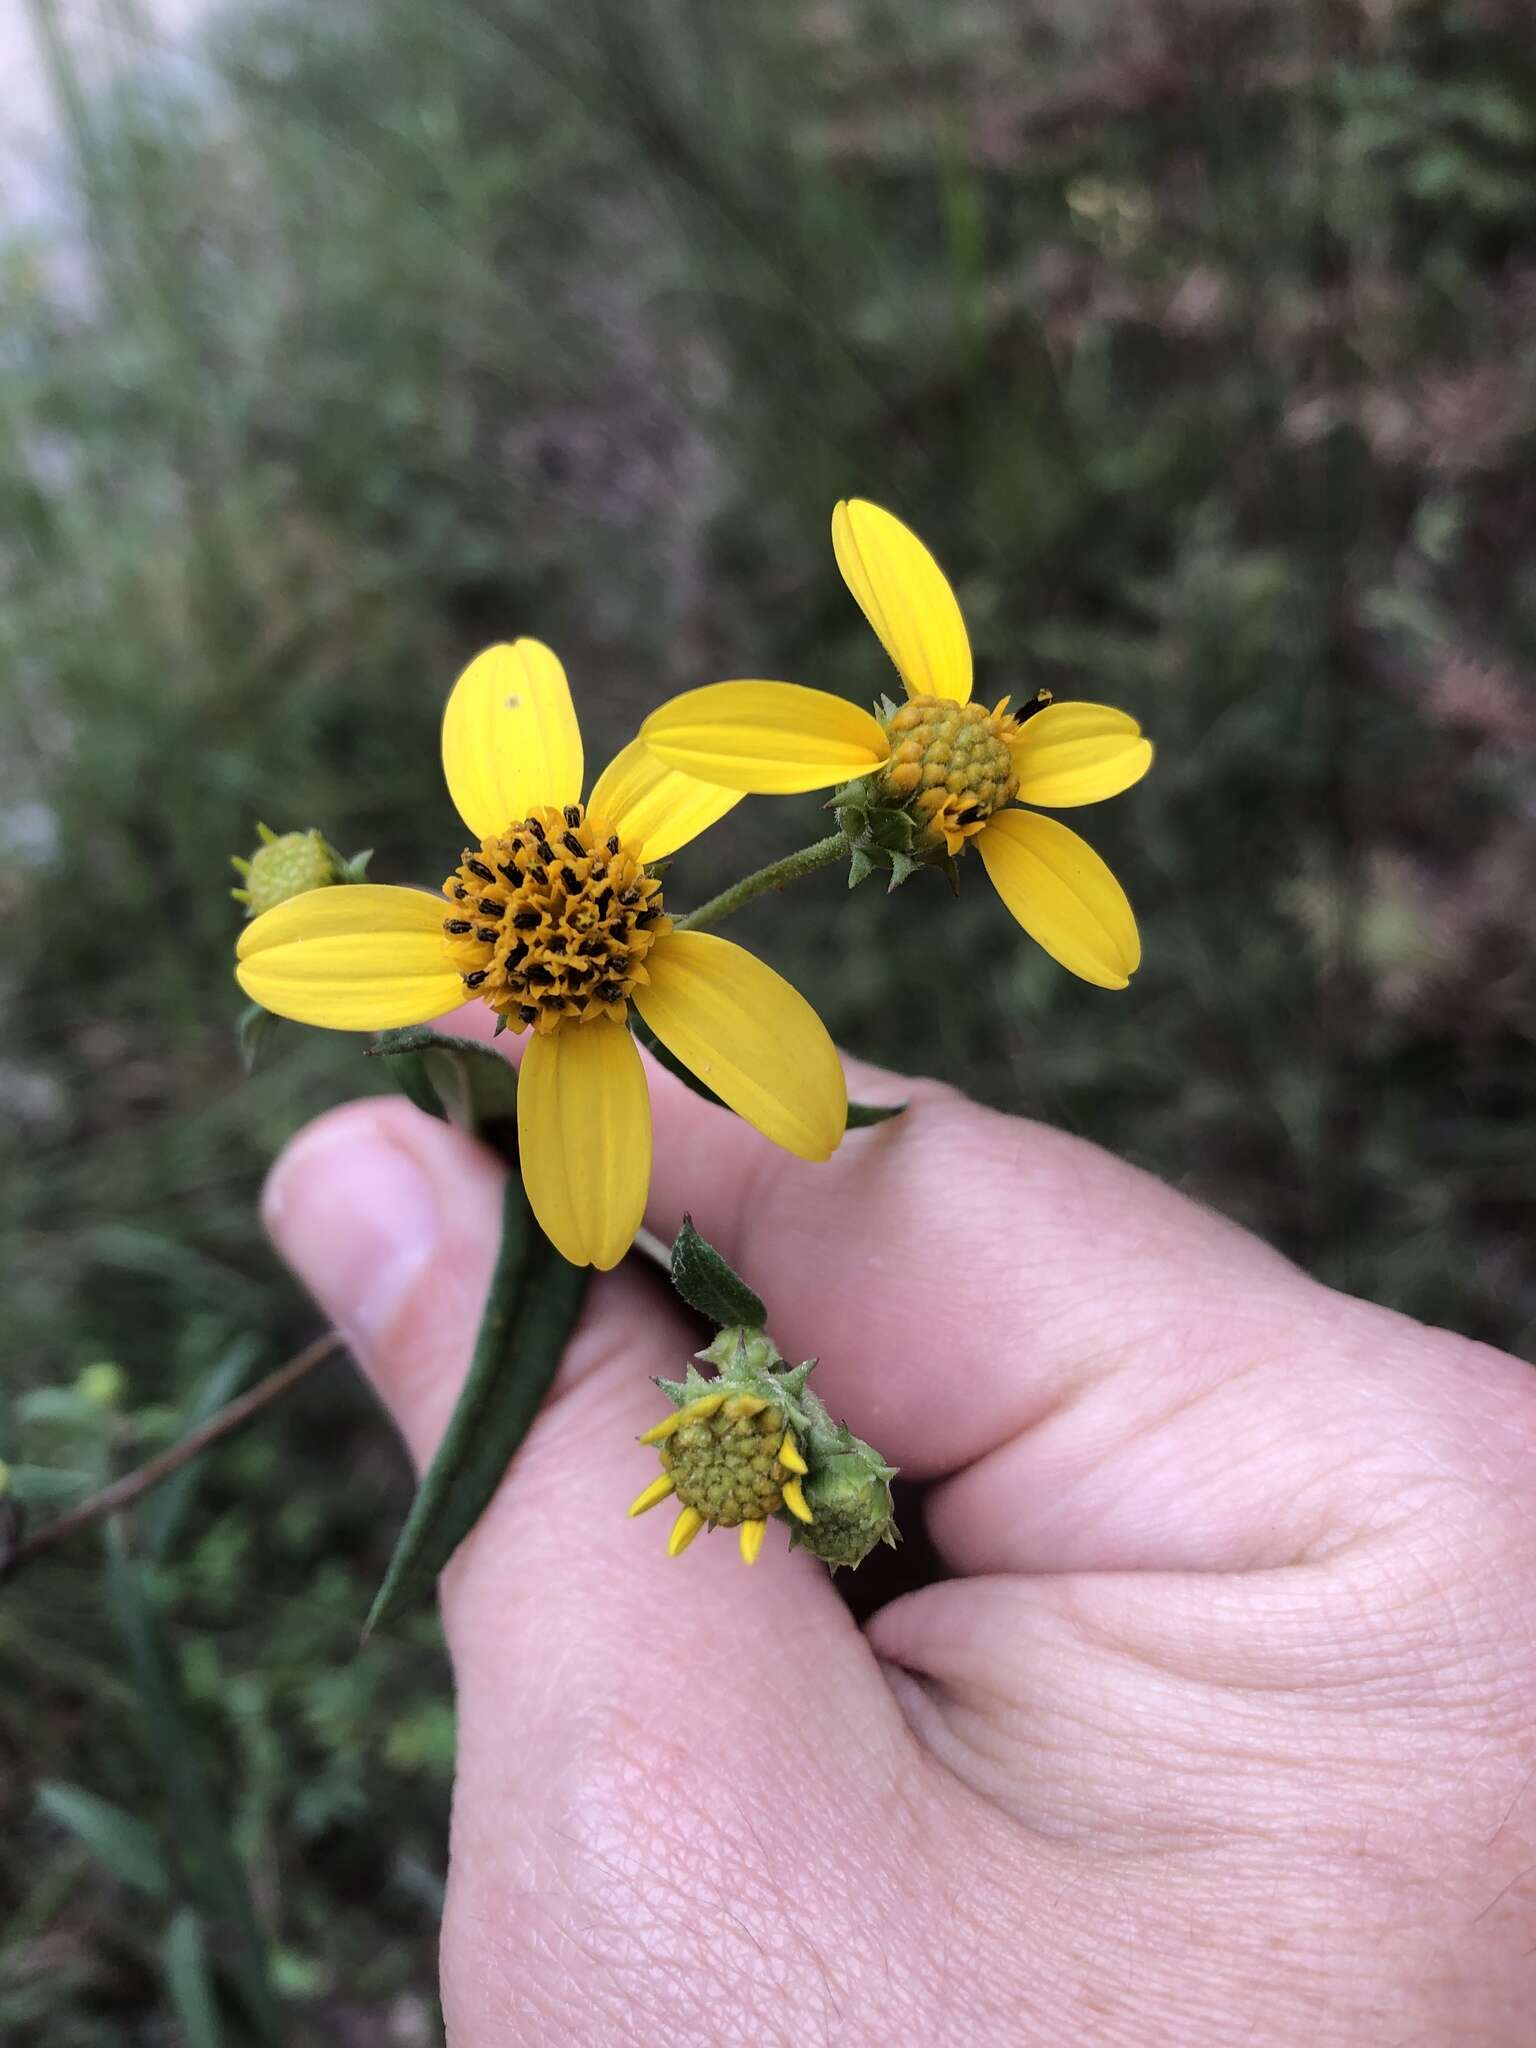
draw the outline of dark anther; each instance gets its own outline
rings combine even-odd
[[[1029,703],[1011,715],[1016,723],[1021,724],[1049,706],[1053,700],[1053,693],[1047,689],[1041,689]]]
[[[460,883],[455,883],[454,888],[454,895],[457,900],[462,902],[467,899],[468,892],[466,887]]]
[[[569,963],[565,969],[566,979],[573,984],[579,984],[587,980],[595,970],[590,964]]]
[[[469,872],[488,883],[492,883],[496,879],[491,869],[478,859],[471,858],[466,860],[465,865]]]
[[[641,891],[635,887],[624,891],[619,898],[620,905],[626,909],[632,909],[642,901]]]
[[[581,886],[579,879],[573,869],[566,864],[560,870],[560,877],[567,892],[573,895],[579,893]]]
[[[518,1014],[523,1024],[532,1024],[536,1022],[539,1012],[537,1006],[531,1005],[518,1005]]]
[[[599,916],[606,917],[614,894],[613,889],[609,886],[601,889],[595,901],[595,906]]]
[[[633,921],[637,928],[646,929],[653,925],[665,914],[661,910],[649,909],[637,914]]]
[[[529,949],[526,941],[519,939],[514,942],[505,955],[504,966],[509,972],[515,969],[526,957]]]
[[[579,825],[582,821],[583,812],[581,805],[567,805],[563,813],[566,824],[573,828]]]
[[[537,819],[530,817],[526,822],[527,828],[534,838],[542,846],[547,846],[547,841],[545,829],[542,823]]]
[[[450,918],[444,921],[444,931],[453,936],[460,936],[468,934],[472,927],[468,920]]]
[[[505,908],[504,904],[493,899],[481,898],[478,904],[478,909],[481,915],[492,918],[500,918]]]
[[[537,928],[542,921],[542,915],[539,911],[530,909],[517,912],[512,919],[513,927],[519,930],[531,930]]]
[[[607,852],[612,856],[617,856],[621,850],[621,842],[618,835],[611,835],[606,842]]]
[[[506,863],[498,863],[499,872],[514,888],[520,885],[522,878],[519,872],[512,866]]]
[[[972,802],[959,809],[956,814],[956,822],[962,825],[971,823],[981,815],[981,807],[979,803]]]
[[[477,939],[483,943],[494,945],[500,934],[495,926],[482,926],[476,929],[475,935]]]
[[[463,977],[466,987],[472,990],[477,989],[487,980],[488,970],[478,970]]]
[[[545,987],[553,986],[555,977],[547,967],[536,964],[527,969],[525,977],[530,984]]]
[[[587,849],[577,837],[574,832],[568,831],[562,837],[562,844],[566,850],[579,859],[585,857]]]
[[[547,869],[541,864],[536,863],[530,866],[528,873],[529,879],[541,885],[547,885],[549,878]]]
[[[611,1003],[620,999],[623,993],[621,985],[612,979],[604,979],[597,984],[594,993],[602,1002]]]
[[[589,882],[600,882],[605,879],[608,871],[606,864],[598,860],[594,859],[591,864],[589,871]]]

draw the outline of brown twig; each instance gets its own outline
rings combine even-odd
[[[242,1395],[233,1400],[175,1444],[9,1549],[0,1546],[0,1584],[26,1565],[84,1529],[130,1505],[286,1393],[342,1346],[341,1336],[335,1330],[322,1335]]]

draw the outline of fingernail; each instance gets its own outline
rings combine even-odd
[[[387,1329],[438,1243],[439,1215],[434,1189],[426,1172],[395,1134],[383,1132],[367,1111],[348,1111],[327,1119],[292,1145],[270,1174],[263,1197],[263,1220],[278,1250],[351,1344],[365,1346]]]

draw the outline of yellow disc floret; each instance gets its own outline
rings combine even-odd
[[[444,924],[451,955],[469,993],[479,995],[517,1032],[530,1025],[540,1033],[603,1015],[623,1023],[630,994],[649,978],[643,963],[652,945],[672,927],[662,908],[661,886],[605,820],[572,803],[563,809],[541,808],[465,853],[460,865],[442,886],[452,910]]]
[[[1017,794],[1018,784],[1009,749],[1020,728],[1005,709],[1006,697],[991,712],[976,702],[962,704],[937,696],[914,696],[883,721],[892,751],[879,781],[885,800],[908,808],[919,822],[918,849],[953,855]]]

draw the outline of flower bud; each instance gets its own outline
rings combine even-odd
[[[121,1403],[126,1384],[125,1376],[120,1366],[110,1361],[100,1361],[83,1368],[77,1379],[77,1391],[90,1406],[105,1410],[117,1408]]]
[[[889,1480],[896,1469],[884,1463],[871,1447],[854,1438],[850,1449],[819,1458],[812,1447],[810,1472],[804,1483],[804,1496],[812,1518],[795,1529],[791,1540],[836,1570],[840,1566],[857,1567],[880,1542],[893,1546],[898,1542]]]
[[[318,888],[330,886],[347,879],[340,858],[317,829],[278,835],[259,822],[257,829],[260,843],[248,860],[235,857],[231,860],[245,886],[231,890],[232,897],[246,905],[248,917],[255,917],[285,901]]]

